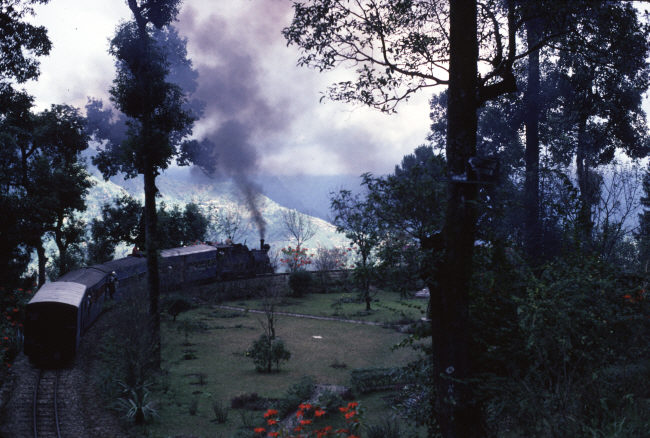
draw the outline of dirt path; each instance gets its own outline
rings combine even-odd
[[[387,324],[373,321],[368,321],[354,320],[335,317],[322,316],[303,314],[288,312],[274,311],[275,315],[321,320],[333,321],[357,324],[362,324],[376,326],[385,326]],[[266,313],[263,310],[251,309],[240,307],[221,305],[215,305],[214,307],[219,309],[262,314]]]

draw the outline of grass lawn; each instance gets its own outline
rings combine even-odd
[[[299,313],[322,316],[332,316],[347,319],[378,322],[391,324],[403,320],[416,320],[425,317],[427,301],[420,299],[402,299],[397,293],[380,290],[372,293],[373,299],[370,312],[366,312],[365,302],[357,302],[358,293],[352,292],[330,293],[320,293],[310,294],[301,298],[285,297],[277,307],[277,311]],[[249,300],[236,300],[224,302],[223,304],[251,309],[262,309],[262,301],[257,299]]]
[[[253,361],[244,355],[250,345],[262,332],[260,321],[265,315],[222,310],[210,305],[182,313],[176,320],[166,319],[162,322],[163,350],[163,368],[169,372],[152,397],[158,400],[159,418],[147,427],[146,434],[151,437],[195,436],[200,437],[230,437],[243,424],[253,426],[259,424],[263,412],[230,410],[226,424],[216,424],[212,406],[215,400],[230,409],[230,399],[238,395],[255,392],[264,397],[281,398],[288,388],[304,376],[312,376],[317,383],[349,386],[351,370],[356,368],[400,366],[417,358],[415,352],[409,349],[390,350],[392,346],[404,339],[405,335],[390,329],[374,326],[341,322],[277,316],[276,334],[283,339],[292,356],[290,360],[282,365],[280,373],[264,374],[256,373]],[[332,316],[331,302],[341,294],[314,294],[301,299],[291,299],[277,310]],[[389,415],[392,409],[384,398],[386,393],[377,393],[357,399],[369,408],[365,420],[372,423]],[[371,315],[354,317],[354,319],[377,318],[381,321],[393,321],[399,317],[384,308]],[[364,305],[344,303],[339,311],[355,313]],[[254,308],[259,304],[255,301],[227,303]],[[381,297],[379,302],[397,306],[399,301]],[[403,307],[415,317],[419,310],[407,306]],[[194,404],[196,411],[193,415],[189,412]],[[335,363],[346,367],[331,367]]]

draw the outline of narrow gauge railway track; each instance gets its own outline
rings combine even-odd
[[[58,407],[59,370],[40,370],[36,378],[36,383],[34,387],[33,402],[33,434],[34,438],[61,438]]]

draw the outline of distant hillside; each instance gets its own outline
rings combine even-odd
[[[238,208],[245,211],[243,199],[237,186],[229,180],[221,180],[211,179],[189,168],[171,168],[156,179],[161,196],[156,202],[163,202],[169,206],[177,205],[182,206],[193,201],[205,209],[210,206],[231,210]],[[105,182],[95,167],[88,166],[95,184],[87,199],[88,209],[83,216],[87,223],[99,215],[103,204],[126,192],[142,202],[144,202],[142,177],[126,180],[120,177],[114,177]],[[266,241],[276,250],[291,243],[286,237],[282,222],[282,212],[288,208],[263,194],[259,198],[259,208],[266,223]],[[306,243],[308,248],[339,246],[347,245],[345,237],[335,231],[335,226],[318,217],[311,217],[317,231],[315,236]],[[260,237],[257,229],[251,225],[246,231],[242,240],[252,247],[258,246]],[[122,248],[121,253],[125,252],[127,248]]]
[[[356,193],[361,191],[361,178],[357,175],[264,175],[254,178],[265,195],[281,205],[315,216],[327,221],[331,219],[330,210],[330,193],[345,189]]]

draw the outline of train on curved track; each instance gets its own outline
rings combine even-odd
[[[26,306],[24,329],[24,352],[33,361],[48,364],[61,363],[73,358],[83,335],[100,314],[105,301],[110,298],[118,300],[132,292],[146,275],[146,258],[137,253],[127,257],[71,271],[54,282],[43,285]],[[262,238],[260,249],[250,249],[244,244],[200,244],[184,247],[161,250],[159,264],[161,283],[172,288],[194,283],[251,277],[273,273],[268,254],[270,248]]]

